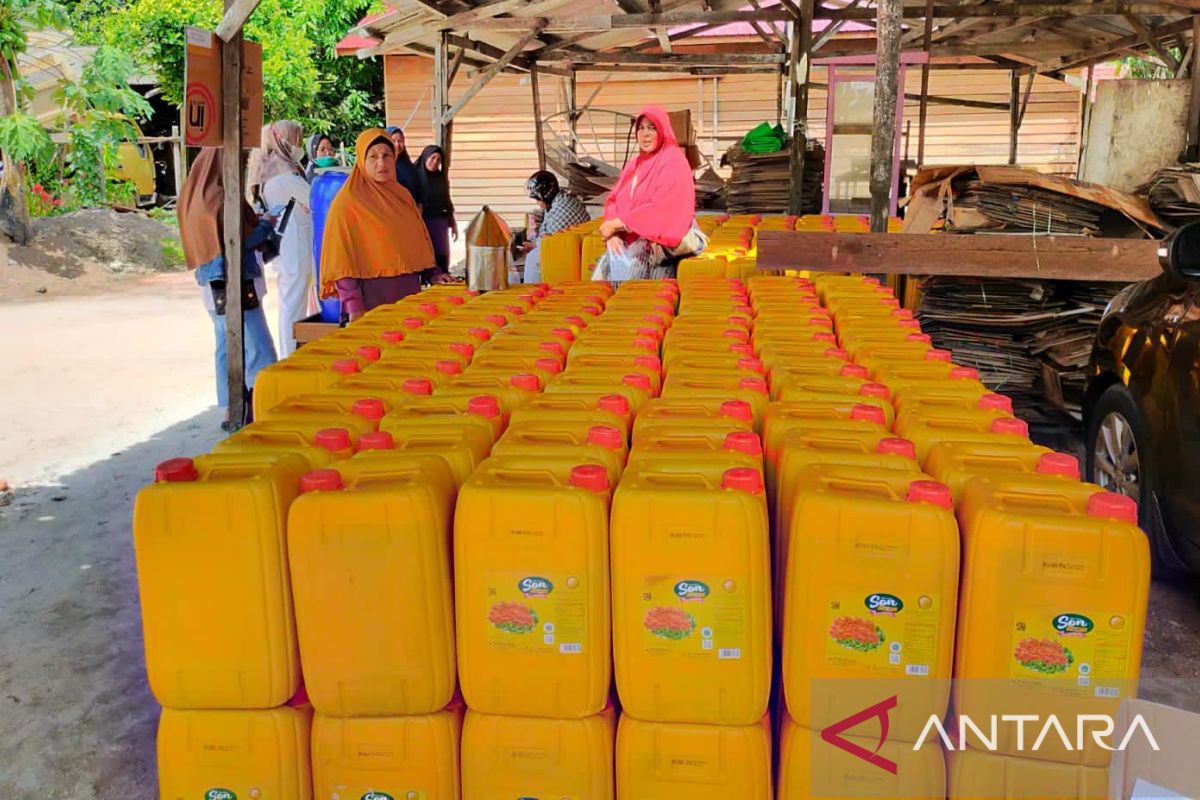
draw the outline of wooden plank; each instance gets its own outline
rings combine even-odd
[[[1160,276],[1156,241],[1137,239],[1101,239],[1060,236],[914,234],[852,234],[760,231],[757,241],[758,252],[757,265],[759,270],[802,269],[818,271],[965,276],[970,277],[1057,279],[1092,281],[1134,282]]]
[[[1020,78],[1015,72],[1010,72],[1010,92],[1009,113],[1010,117],[1009,132],[1009,154],[1008,163],[1014,166],[1017,162],[1019,115],[1020,111],[1019,104]]]
[[[448,104],[449,85],[447,71],[448,36],[443,32],[438,35],[434,53],[433,90],[433,98],[431,106],[434,137],[435,144],[445,150],[448,138],[446,109]]]
[[[240,428],[245,418],[244,324],[242,296],[242,206],[244,194],[244,176],[241,163],[242,149],[242,108],[241,104],[243,59],[242,35],[239,27],[222,48],[222,115],[223,169],[223,233],[226,268],[226,304],[225,311],[228,396],[228,410],[231,429]],[[238,0],[226,0],[227,13]]]
[[[460,30],[467,29],[476,23],[524,8],[535,4],[534,0],[494,0],[494,2],[486,3],[468,11],[438,19],[426,24],[440,30]]]
[[[485,70],[457,102],[445,111],[442,118],[447,122],[453,118],[488,82],[515,58],[519,55],[530,42],[537,37],[541,30],[540,25],[534,24],[533,28],[520,37],[499,59]]]
[[[929,54],[932,46],[933,22],[933,0],[926,0],[923,39],[923,48],[927,56],[922,64],[921,75],[921,85],[919,101],[918,152],[917,163],[919,167],[924,165],[929,96],[930,64]]]
[[[1157,16],[1177,16],[1187,12],[1169,3],[1153,2],[1107,2],[1085,3],[965,3],[961,5],[938,5],[933,8],[933,15],[938,18],[949,19],[998,18],[1018,18],[1028,16],[1057,16],[1072,17],[1123,16],[1127,14],[1135,14]],[[816,19],[868,21],[874,19],[875,12],[874,8],[851,8],[839,9],[823,6],[816,11]],[[907,19],[925,18],[926,14],[923,4],[903,6],[903,16]]]
[[[871,231],[886,233],[890,215],[897,126],[897,95],[899,87],[901,18],[901,0],[877,0],[877,42],[870,172],[871,218]]]
[[[261,0],[235,0],[231,3],[227,2],[224,15],[215,32],[218,37],[224,42],[230,42],[232,37],[240,33],[246,21],[258,6]]]
[[[1130,36],[1111,39],[1093,48],[1073,52],[1063,56],[1041,61],[1032,67],[1036,72],[1043,73],[1071,68],[1092,61],[1101,60],[1110,55],[1141,44],[1141,37],[1135,34]],[[1193,18],[1189,17],[1159,26],[1156,30],[1160,37],[1184,32],[1193,28]]]
[[[682,54],[678,53],[671,55],[651,53],[638,53],[623,51],[608,53],[570,50],[562,53],[555,59],[577,64],[603,64],[680,65],[709,66],[736,65],[775,65],[785,63],[787,58],[780,54],[744,53]]]
[[[1192,89],[1189,112],[1188,158],[1193,161],[1200,156],[1200,15],[1192,19],[1192,52],[1191,79]]]
[[[546,21],[544,32],[595,32],[632,28],[674,27],[682,25],[715,23],[720,24],[761,21],[786,21],[792,17],[786,10],[766,9],[762,11],[669,11],[657,14],[653,13],[613,15],[579,15],[567,17],[543,17]],[[460,26],[455,30],[523,30],[528,28],[531,18],[509,18],[482,19],[468,26]]]
[[[1138,17],[1133,14],[1125,14],[1124,18],[1141,38],[1159,57],[1171,70],[1173,74],[1179,72],[1180,62],[1164,46],[1157,34]]]

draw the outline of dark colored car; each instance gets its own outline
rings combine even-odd
[[[1127,287],[1112,300],[1103,317],[1093,351],[1083,411],[1086,433],[1086,469],[1088,478],[1106,488],[1132,497],[1139,502],[1140,525],[1149,537],[1156,569],[1200,571],[1200,223],[1183,227],[1164,242],[1159,252],[1165,274],[1155,279]]]

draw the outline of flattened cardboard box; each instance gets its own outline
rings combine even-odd
[[[1113,737],[1114,746],[1120,743],[1136,717],[1141,716],[1159,748],[1156,752],[1147,737],[1136,731],[1130,736],[1127,749],[1114,752],[1109,772],[1109,797],[1113,800],[1163,800],[1169,798],[1200,798],[1200,714],[1139,699],[1122,702],[1116,721],[1116,731]]]

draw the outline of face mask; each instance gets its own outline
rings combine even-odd
[[[317,168],[322,168],[322,169],[336,166],[338,162],[336,157],[332,156],[322,156],[315,159],[315,164]]]
[[[288,142],[284,142],[283,146],[285,153],[290,160],[298,163],[303,159],[305,152],[301,146]]]

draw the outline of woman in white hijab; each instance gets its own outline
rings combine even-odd
[[[282,120],[263,127],[261,148],[253,153],[249,168],[248,187],[257,193],[270,216],[280,218],[291,201],[292,206],[282,238],[279,255],[271,263],[278,275],[278,293],[280,300],[278,333],[280,358],[284,358],[296,349],[293,331],[294,324],[308,316],[314,303],[313,292],[313,227],[309,196],[310,188],[300,163],[304,155],[301,126],[294,121]]]

